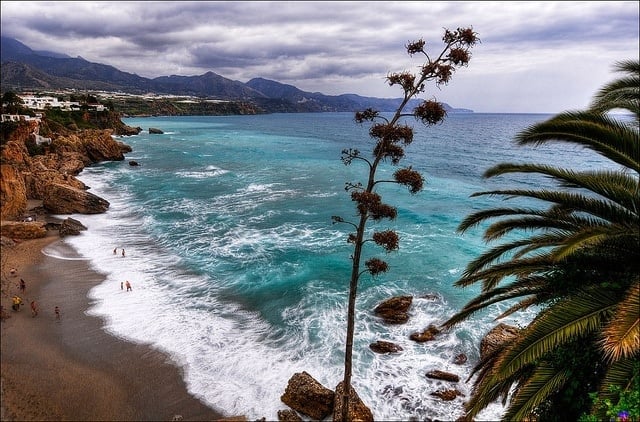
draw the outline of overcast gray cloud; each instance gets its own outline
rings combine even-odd
[[[616,61],[639,58],[639,1],[571,2],[306,2],[223,2],[31,2],[1,1],[1,35],[15,38],[35,50],[50,50],[114,66],[121,70],[147,77],[171,75],[198,75],[211,71],[231,79],[245,82],[256,76],[294,85],[306,91],[318,91],[329,95],[352,93],[368,96],[397,97],[401,93],[384,82],[389,72],[415,69],[420,63],[406,54],[404,44],[422,38],[436,50],[441,47],[442,28],[474,27],[482,42],[473,49],[469,67],[458,70],[449,86],[429,90],[427,94],[457,107],[470,108],[478,112],[555,112],[586,107],[594,94],[602,85],[615,77],[611,67]]]

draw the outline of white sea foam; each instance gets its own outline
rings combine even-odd
[[[132,156],[144,162],[136,171],[115,164],[86,168],[81,178],[112,205],[105,214],[76,216],[90,230],[65,240],[107,278],[90,292],[90,313],[105,318],[107,330],[115,335],[166,351],[183,370],[189,391],[229,415],[244,415],[249,419],[277,420],[277,411],[285,407],[280,398],[291,375],[305,370],[330,389],[342,380],[350,247],[346,241],[349,228],[331,224],[331,214],[352,218],[355,214],[340,178],[354,173],[326,174],[340,155],[335,143],[357,133],[327,132],[332,139],[305,139],[270,135],[255,132],[253,126],[239,128],[244,119],[195,118],[170,118],[158,125],[186,140],[178,144],[145,135],[130,138],[135,145]],[[425,372],[436,368],[456,373],[465,381],[478,357],[478,341],[495,323],[492,318],[506,308],[501,304],[427,343],[415,343],[408,336],[444,321],[474,293],[451,288],[469,258],[483,249],[481,237],[471,232],[461,237],[454,231],[461,216],[472,209],[467,197],[481,182],[470,182],[469,172],[477,170],[475,159],[489,161],[500,151],[509,154],[502,135],[489,135],[489,155],[465,145],[463,149],[476,151],[468,160],[454,154],[456,146],[444,142],[457,137],[446,133],[419,151],[424,161],[418,164],[441,178],[430,178],[423,197],[406,197],[406,192],[390,190],[387,198],[394,200],[401,194],[398,222],[387,225],[400,231],[401,251],[385,256],[392,269],[388,275],[374,279],[363,277],[359,287],[354,355],[353,385],[378,420],[450,420],[460,416],[462,398],[446,403],[429,394],[448,385],[425,377]],[[403,294],[414,296],[408,324],[384,325],[371,311],[382,299]],[[368,346],[377,339],[398,343],[405,350],[395,355],[376,355]],[[491,405],[477,419],[496,420],[503,411],[500,405]],[[181,129],[196,122],[207,128],[193,135]],[[458,352],[468,354],[469,362],[459,366],[451,361]],[[275,131],[282,116],[252,116],[245,119],[273,119]],[[471,384],[461,381],[455,386],[468,397]],[[133,292],[121,291],[120,282],[131,281]],[[453,169],[445,154],[452,154],[460,166]],[[527,315],[506,321],[521,326]],[[66,250],[45,252],[73,258]],[[134,126],[157,126],[146,121],[133,121]],[[287,167],[281,165],[281,152],[287,150]],[[436,158],[441,160],[441,167],[429,167]],[[310,116],[295,116],[290,123]],[[296,151],[305,157],[296,161]]]

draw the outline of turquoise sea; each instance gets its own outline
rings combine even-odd
[[[228,415],[244,415],[249,419],[277,420],[277,411],[287,407],[279,400],[292,374],[305,371],[332,390],[342,379],[351,247],[346,241],[350,226],[332,224],[332,214],[355,221],[354,206],[344,188],[346,182],[364,181],[366,169],[357,163],[346,167],[340,160],[341,150],[351,147],[371,152],[368,127],[355,124],[352,113],[126,118],[125,124],[145,128],[141,134],[121,139],[133,148],[124,161],[101,163],[84,169],[79,178],[112,205],[105,214],[74,216],[89,228],[79,236],[65,238],[107,279],[90,292],[90,313],[104,318],[106,330],[116,336],[166,351],[183,370],[189,391]],[[403,163],[421,171],[427,182],[423,191],[414,196],[396,185],[386,184],[379,188],[385,202],[398,207],[398,219],[376,224],[375,229],[390,228],[400,233],[400,250],[387,256],[373,244],[365,249],[366,256],[379,256],[389,263],[391,271],[374,279],[363,275],[359,288],[354,353],[353,385],[378,420],[452,420],[460,416],[464,396],[447,403],[429,394],[452,385],[424,377],[433,368],[460,374],[461,380],[455,387],[468,396],[471,384],[464,383],[478,357],[479,339],[492,327],[503,306],[499,305],[432,341],[422,344],[411,341],[408,335],[444,320],[478,292],[475,288],[460,289],[452,286],[467,264],[487,247],[481,239],[482,227],[461,235],[455,231],[461,220],[472,211],[500,204],[501,198],[469,198],[473,192],[507,186],[537,187],[547,181],[532,178],[483,180],[480,175],[490,166],[507,161],[529,161],[590,168],[601,164],[595,154],[564,145],[534,149],[514,146],[515,133],[550,116],[545,114],[450,114],[444,123],[430,128],[409,120],[417,133]],[[384,325],[373,313],[374,306],[397,294],[414,296],[408,324]],[[392,341],[405,349],[397,355],[378,355],[368,348],[376,340]],[[481,415],[492,421],[503,411],[497,403]],[[523,325],[531,315],[516,315],[504,322]],[[468,354],[469,361],[460,367],[451,361],[459,353]],[[380,169],[379,178],[389,177],[395,168],[387,164]],[[121,291],[120,283],[129,279],[133,292]],[[148,134],[149,127],[160,128],[165,134]],[[129,166],[130,159],[141,165]]]

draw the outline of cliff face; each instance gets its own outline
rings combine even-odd
[[[51,133],[51,144],[44,147],[44,154],[33,155],[30,150],[35,148],[35,134],[39,128],[38,121],[22,122],[9,136],[0,153],[0,169],[2,178],[0,182],[0,216],[3,221],[21,220],[27,210],[28,200],[42,200],[45,211],[56,214],[67,214],[74,213],[89,214],[105,212],[109,205],[108,202],[88,192],[86,186],[75,177],[88,165],[98,162],[124,160],[124,153],[132,151],[129,146],[112,138],[113,129],[96,129],[76,131],[65,130]]]

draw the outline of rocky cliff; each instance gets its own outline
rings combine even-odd
[[[103,213],[110,204],[105,200],[89,192],[87,186],[75,177],[88,165],[103,161],[115,161],[124,160],[124,153],[131,151],[131,147],[111,137],[114,129],[100,129],[70,130],[57,127],[53,131],[45,120],[41,122],[33,121],[22,121],[3,139],[0,155],[0,215],[3,226],[25,219],[29,201],[41,202],[44,213],[59,214],[68,214],[75,213],[84,214]],[[36,145],[36,134],[44,132],[51,137],[51,144]]]

